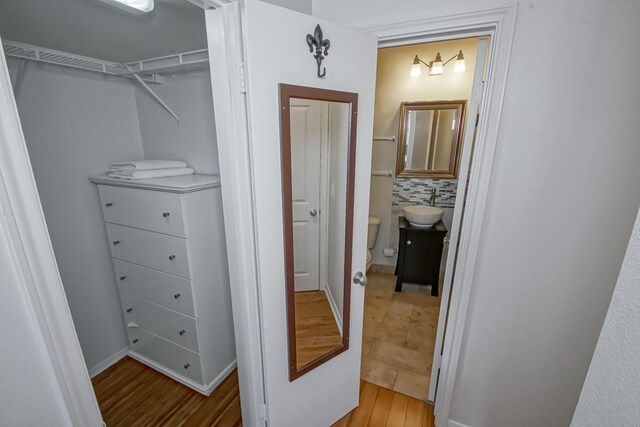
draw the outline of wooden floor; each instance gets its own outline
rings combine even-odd
[[[236,371],[232,374],[207,398],[130,358],[127,357],[93,379],[94,387],[104,420],[108,427],[123,426],[187,426],[191,427],[210,426],[230,427],[241,426],[241,412],[238,381]],[[360,406],[335,424],[334,427],[364,427],[368,426],[409,427],[433,427],[433,414],[431,406],[421,401],[361,380]]]
[[[94,378],[92,382],[105,423],[108,427],[123,426],[210,426],[233,427],[241,425],[241,410],[237,374],[235,370],[208,398],[180,384],[160,373],[126,356],[125,358]]]
[[[342,338],[325,292],[320,291],[295,292],[296,334],[297,366],[299,368],[320,357],[342,344]]]
[[[360,404],[357,408],[332,426],[335,427],[363,427],[367,426],[374,427],[434,427],[433,407],[424,402],[365,381],[361,381],[360,396]]]

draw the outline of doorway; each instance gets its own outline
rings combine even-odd
[[[374,263],[368,273],[370,282],[365,292],[364,326],[361,375],[362,379],[420,400],[434,402],[435,396],[439,364],[451,285],[451,274],[445,274],[455,263],[455,247],[449,244],[452,229],[460,227],[465,202],[457,203],[456,197],[464,198],[470,163],[462,161],[464,152],[470,157],[472,153],[479,99],[472,99],[472,94],[482,91],[483,77],[474,78],[476,73],[483,75],[487,38],[472,37],[380,48],[378,58],[370,204],[370,215],[380,222],[378,229],[371,227],[369,232],[378,234],[369,244]],[[442,218],[431,225],[414,224],[406,210],[415,207],[432,207],[441,212]],[[440,57],[442,68],[434,71]]]

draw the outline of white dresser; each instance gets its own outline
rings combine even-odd
[[[198,175],[127,181],[105,176],[91,177],[98,189],[130,346],[129,355],[207,396],[235,367],[235,348],[220,186],[218,176]]]

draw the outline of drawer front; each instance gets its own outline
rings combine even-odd
[[[107,223],[106,226],[112,257],[131,262],[185,278],[191,279],[186,239],[128,227]]]
[[[113,259],[114,268],[116,273],[116,277],[120,291],[138,298],[143,299],[190,316],[195,317],[195,312],[191,284],[189,280],[127,262],[116,259]]]
[[[127,327],[129,339],[130,349],[164,367],[168,370],[194,381],[199,384],[204,385],[203,371],[200,356],[196,353],[182,347],[138,327]]]
[[[195,319],[135,297],[122,293],[120,295],[126,325],[133,324],[152,333],[189,349],[195,352],[199,351],[197,335],[196,323]]]
[[[181,199],[181,195],[179,194],[120,187],[98,185],[104,219],[108,222],[182,237],[185,237],[185,230]]]

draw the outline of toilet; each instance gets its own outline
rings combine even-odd
[[[368,223],[367,245],[366,268],[367,272],[369,270],[373,262],[371,250],[375,247],[377,237],[380,223],[380,218],[373,216],[369,216]]]

